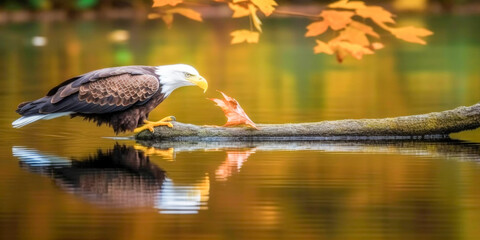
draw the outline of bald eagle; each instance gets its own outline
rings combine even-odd
[[[172,93],[176,89],[183,86],[197,85],[206,91],[208,86],[207,81],[199,75],[198,71],[191,66],[183,64],[160,66],[131,66],[115,67],[96,70],[70,79],[53,88],[43,97],[34,101],[24,102],[19,105],[16,112],[23,116],[11,123],[14,128],[19,128],[42,119],[46,120],[69,115],[73,117],[81,116],[85,119],[95,121],[99,125],[106,124],[112,126],[115,133],[136,130],[141,125],[145,124],[142,129],[147,128],[153,131],[153,127],[162,125],[173,126],[170,122],[171,118],[165,118],[157,122],[147,121],[148,115],[152,110]]]

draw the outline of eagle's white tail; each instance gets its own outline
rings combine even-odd
[[[12,127],[16,128],[20,128],[24,126],[39,120],[44,119],[42,120],[47,120],[59,117],[68,115],[72,113],[73,112],[63,112],[59,113],[55,113],[39,115],[27,116],[23,116],[12,122]]]

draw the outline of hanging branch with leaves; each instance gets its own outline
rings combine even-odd
[[[174,18],[174,14],[178,14],[193,20],[197,21],[202,22],[203,20],[200,13],[190,7],[188,7],[186,3],[182,0],[154,0],[153,3],[152,8],[156,8],[158,11],[154,13],[150,13],[148,16],[148,19],[156,19],[160,18],[164,21],[168,28],[171,28]]]
[[[322,35],[330,29],[336,32],[336,36],[328,40],[327,42],[317,39],[314,51],[316,53],[336,54],[338,62],[342,62],[347,55],[350,55],[357,59],[361,59],[365,54],[373,54],[375,50],[380,49],[384,47],[380,41],[380,36],[369,24],[389,32],[399,39],[409,42],[421,44],[427,44],[424,40],[420,38],[434,34],[426,29],[409,26],[397,28],[389,25],[396,24],[393,14],[381,7],[377,6],[367,6],[361,1],[354,1],[342,0],[328,5],[328,10],[323,10],[318,16],[322,18],[314,22],[307,26],[307,30],[306,37],[316,37]]]
[[[391,34],[397,38],[412,43],[427,44],[422,38],[434,34],[427,29],[410,26],[397,27],[392,13],[379,6],[368,6],[362,1],[356,1],[342,0],[329,4],[326,9],[315,15],[277,10],[278,4],[273,0],[212,0],[211,3],[225,3],[232,11],[232,18],[249,18],[250,28],[236,30],[229,33],[232,37],[231,44],[244,43],[257,43],[262,32],[262,22],[258,14],[260,12],[266,17],[276,14],[300,16],[314,20],[307,27],[306,37],[315,37],[316,45],[313,50],[316,54],[324,53],[331,55],[335,54],[338,61],[342,62],[345,57],[350,56],[360,60],[365,55],[371,54],[385,46],[380,40],[381,35],[376,31],[380,30]],[[179,14],[197,21],[202,21],[201,14],[192,8],[195,3],[182,0],[154,0],[153,7],[157,12],[149,14],[149,19],[161,18],[168,27],[172,26],[174,15]],[[334,36],[329,38],[325,36]]]

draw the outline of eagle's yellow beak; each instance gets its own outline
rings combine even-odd
[[[194,75],[195,76],[188,77],[187,80],[196,85],[202,89],[206,92],[208,87],[208,83],[207,82],[204,78],[200,76]]]

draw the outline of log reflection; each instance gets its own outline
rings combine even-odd
[[[314,151],[340,153],[393,154],[442,158],[454,160],[469,161],[480,161],[480,145],[476,143],[472,143],[463,141],[451,140],[427,141],[396,140],[392,141],[249,141],[225,141],[217,142],[213,141],[197,142],[190,142],[164,141],[160,142],[144,141],[138,141],[136,142],[151,149],[174,149],[173,155],[178,152],[191,151],[222,151],[236,149],[249,149],[247,156],[256,151]]]

